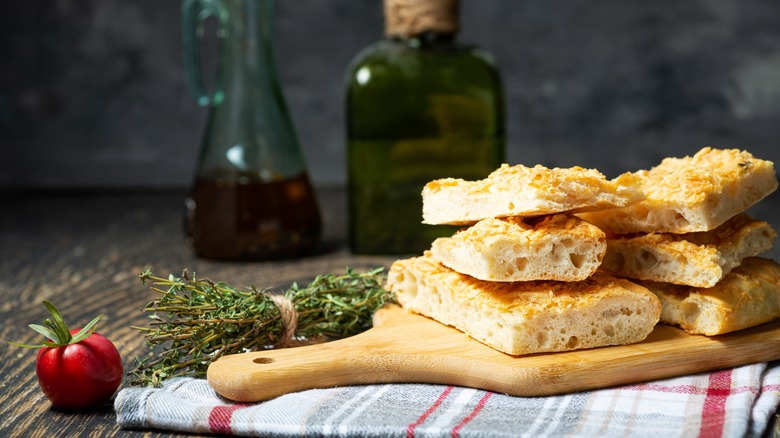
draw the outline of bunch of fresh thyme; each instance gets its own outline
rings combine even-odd
[[[170,275],[167,279],[153,276],[151,269],[146,269],[139,276],[143,284],[151,283],[151,290],[161,294],[144,308],[152,320],[149,327],[132,327],[145,334],[146,344],[154,350],[145,358],[137,360],[130,384],[157,387],[164,379],[176,376],[204,376],[209,363],[224,355],[278,347],[291,334],[297,339],[329,339],[346,337],[362,332],[370,327],[372,314],[385,304],[394,300],[393,295],[382,287],[385,274],[382,267],[359,274],[348,268],[343,275],[328,274],[317,276],[306,288],[294,283],[284,293],[288,307],[291,303],[298,321],[292,323],[295,332],[290,334],[290,319],[285,317],[292,309],[284,309],[279,302],[280,294],[270,294],[252,287],[244,292],[224,283],[201,279],[185,270],[180,278]]]

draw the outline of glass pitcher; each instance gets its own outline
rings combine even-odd
[[[185,221],[186,241],[199,257],[226,260],[264,260],[298,256],[308,251],[319,241],[321,230],[320,213],[302,154],[277,76],[273,51],[273,0],[183,0],[182,9],[186,83],[200,105],[209,107],[194,183],[186,200]],[[217,71],[213,94],[207,91],[201,71],[201,42],[204,20],[213,16],[217,27],[218,53]]]

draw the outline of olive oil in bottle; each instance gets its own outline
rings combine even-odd
[[[448,177],[481,180],[504,161],[504,112],[503,91],[499,73],[489,53],[477,47],[458,43],[458,0],[385,0],[386,38],[364,49],[353,61],[347,74],[346,95],[348,202],[349,210],[349,240],[351,252],[361,254],[403,254],[420,253],[429,248],[433,238],[452,235],[456,227],[422,225],[422,188],[428,181]]]

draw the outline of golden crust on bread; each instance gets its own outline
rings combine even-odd
[[[657,298],[648,290],[629,281],[598,272],[586,280],[579,282],[536,281],[507,283],[482,281],[454,271],[441,265],[427,252],[424,256],[394,261],[390,269],[386,287],[395,294],[399,303],[408,310],[419,313],[456,328],[497,350],[510,354],[522,354],[559,351],[634,343],[643,340],[652,330],[660,317],[661,308]]]
[[[558,214],[539,218],[525,219],[518,217],[483,219],[472,226],[461,230],[450,237],[438,238],[432,243],[431,254],[442,264],[458,272],[486,281],[519,281],[540,280],[581,281],[594,273],[601,263],[607,248],[605,234],[597,227],[572,215]]]
[[[705,147],[691,157],[675,158],[666,158],[652,169],[635,172],[635,176],[640,179],[646,199],[630,206],[602,211],[583,213],[582,217],[604,229],[620,234],[640,232],[681,233],[708,231],[717,227],[735,215],[744,211],[777,189],[778,185],[772,161],[758,159],[748,152],[735,149],[717,149]]]
[[[602,268],[616,275],[635,279],[648,280],[700,287],[712,287],[746,258],[758,255],[770,249],[778,233],[766,222],[755,220],[743,212],[712,231],[681,234],[656,233],[610,237],[607,242],[607,253],[603,260]]]
[[[711,288],[700,288],[645,281],[639,283],[656,293],[662,304],[661,323],[679,326],[688,333],[712,336],[731,332],[755,326],[780,318],[780,266],[774,260],[756,257],[746,259],[715,286]]]
[[[587,211],[626,206],[644,198],[637,177],[628,173],[610,181],[597,170],[579,167],[550,169],[540,165],[532,167],[504,164],[485,179],[477,181],[448,178],[431,181],[423,188],[423,222],[429,224],[471,224],[486,218],[517,216],[534,216],[567,212]]]

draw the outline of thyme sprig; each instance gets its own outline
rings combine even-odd
[[[144,334],[147,346],[153,348],[146,358],[138,358],[129,383],[136,385],[157,386],[165,379],[176,376],[204,376],[210,363],[224,355],[279,347],[278,343],[283,339],[285,330],[282,312],[268,290],[261,291],[252,286],[247,290],[240,290],[226,283],[202,279],[185,270],[179,278],[171,275],[166,278],[154,276],[148,267],[139,276],[143,284],[150,284],[150,289],[160,295],[144,307],[151,320],[149,327],[132,327]],[[304,288],[294,282],[283,294],[292,304],[297,313],[297,322],[293,339],[311,342],[348,337],[370,328],[372,314],[386,303],[394,301],[394,296],[383,288],[385,272],[380,268],[358,273],[348,267],[343,275],[330,274],[320,275]]]

